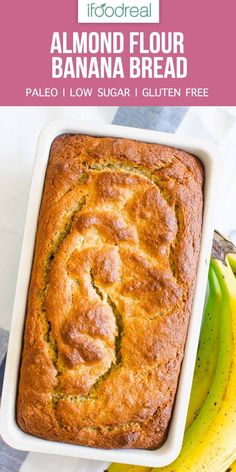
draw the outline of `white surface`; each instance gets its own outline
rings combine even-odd
[[[29,453],[25,461],[20,470],[20,472],[102,472],[108,467],[109,463],[101,462],[90,460],[77,459],[75,458],[52,455],[36,453]]]
[[[26,450],[49,453],[56,453],[60,455],[118,462],[156,467],[162,467],[173,461],[179,453],[181,449],[197,349],[203,309],[213,233],[213,212],[215,201],[215,193],[217,172],[216,149],[196,139],[169,134],[131,128],[77,121],[59,120],[51,123],[41,134],[38,142],[37,153],[30,194],[18,276],[6,367],[2,397],[1,414],[1,432],[4,440],[13,447]],[[42,440],[25,433],[19,429],[15,419],[15,403],[18,379],[18,369],[20,360],[29,277],[30,277],[38,215],[51,143],[57,136],[66,133],[78,133],[99,136],[112,136],[170,145],[197,155],[202,160],[205,170],[204,210],[200,253],[197,274],[196,285],[184,356],[168,436],[163,446],[154,451],[144,450],[104,450]]]
[[[236,201],[236,107],[192,107],[189,110],[176,133],[182,133],[206,140],[216,146],[220,155],[221,161],[221,177],[219,183],[218,192],[217,209],[215,221],[215,228],[219,230],[224,234],[230,236],[236,245],[236,213],[235,209]]]

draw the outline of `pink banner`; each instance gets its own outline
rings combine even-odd
[[[1,76],[0,105],[182,105],[236,105],[235,85],[236,81],[235,51],[236,37],[235,19],[236,15],[236,0],[224,2],[213,0],[160,0],[160,23],[107,24],[82,24],[77,21],[77,0],[43,0],[39,2],[30,0],[15,1],[7,0],[2,7],[0,22],[1,48]],[[124,43],[122,53],[111,53],[103,52],[77,54],[65,51],[72,48],[72,32],[79,33],[106,32],[119,32]],[[64,54],[58,53],[58,44],[54,44],[54,50],[51,54],[53,32],[58,32],[61,39],[63,31],[67,33],[68,44],[64,45]],[[64,64],[67,57],[72,57],[75,67],[73,71],[60,68],[60,60]],[[102,77],[107,71],[109,64],[101,71],[101,55],[105,60],[110,56],[110,67],[108,74],[112,71],[113,77]],[[76,56],[87,59],[87,63],[77,65],[80,74],[79,78],[72,78],[76,73]],[[164,52],[158,53],[158,40],[161,48],[176,47],[176,52],[164,53],[164,60],[160,59]],[[97,57],[100,77],[96,76],[96,64],[91,66],[91,56]],[[52,57],[56,57],[54,64],[54,75],[69,73],[66,78],[53,78]],[[130,32],[142,33],[133,37],[133,52],[131,51]],[[168,33],[183,33],[181,47],[181,36],[176,37],[163,34]],[[90,78],[81,78],[81,70],[85,69]],[[119,55],[121,59],[123,71],[119,71]],[[173,60],[166,64],[166,55]]]

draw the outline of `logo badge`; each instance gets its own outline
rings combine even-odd
[[[98,0],[78,0],[78,22],[81,23],[159,23],[159,0],[107,0],[107,2],[102,2]]]

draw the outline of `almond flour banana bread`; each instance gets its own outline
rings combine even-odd
[[[166,438],[175,397],[191,310],[199,252],[202,220],[204,175],[201,163],[193,156],[170,147],[121,139],[92,137],[79,135],[61,135],[52,144],[39,217],[32,272],[29,290],[23,352],[18,394],[17,419],[19,426],[25,431],[41,438],[103,448],[158,448]]]

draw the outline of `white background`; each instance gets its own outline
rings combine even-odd
[[[34,160],[37,138],[40,131],[49,121],[59,118],[71,118],[111,123],[116,111],[116,107],[12,107],[1,107],[0,112],[0,262],[0,326],[9,330],[11,317],[19,258],[29,191]],[[227,235],[236,228],[236,107],[227,108],[213,107],[194,107],[188,111],[177,132],[206,139],[216,145],[220,154],[222,167],[218,191],[218,198],[215,227]],[[30,453],[21,468],[21,472],[75,472],[100,472],[103,468],[103,464],[97,462]]]

